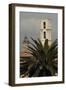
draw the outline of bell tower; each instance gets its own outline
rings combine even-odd
[[[52,28],[51,27],[51,23],[49,19],[43,19],[45,20],[41,20],[40,26],[41,24],[40,29],[40,39],[43,45],[44,45],[46,39],[48,39],[48,44],[50,47],[51,43],[51,32]]]

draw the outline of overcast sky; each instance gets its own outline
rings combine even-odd
[[[58,20],[57,22],[58,18],[58,17],[56,13],[43,13],[29,12],[20,12],[20,49],[21,51],[21,46],[23,45],[21,45],[23,41],[25,36],[27,36],[30,41],[30,37],[33,37],[35,39],[39,38],[39,34],[41,33],[39,33],[40,29],[40,21],[46,19],[50,19],[51,20],[52,28],[52,41],[56,39],[57,39],[58,25]]]

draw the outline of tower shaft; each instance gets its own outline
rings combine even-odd
[[[40,39],[43,45],[44,45],[46,39],[48,39],[48,45],[51,45],[51,24],[49,20],[47,18],[46,20],[42,20],[41,22],[40,35]]]

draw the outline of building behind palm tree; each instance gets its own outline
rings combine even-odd
[[[31,57],[33,55],[31,55],[29,50],[28,49],[29,41],[27,37],[28,36],[25,36],[23,41],[22,44],[22,49],[20,53],[20,57]]]
[[[40,25],[41,23],[40,32],[40,39],[43,45],[44,45],[46,39],[48,39],[48,44],[51,45],[52,39],[51,38],[51,34],[52,28],[51,21],[49,19],[48,19],[41,20],[41,21]]]

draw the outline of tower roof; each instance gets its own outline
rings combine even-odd
[[[24,38],[23,44],[24,43],[29,43],[29,41],[26,35]]]

